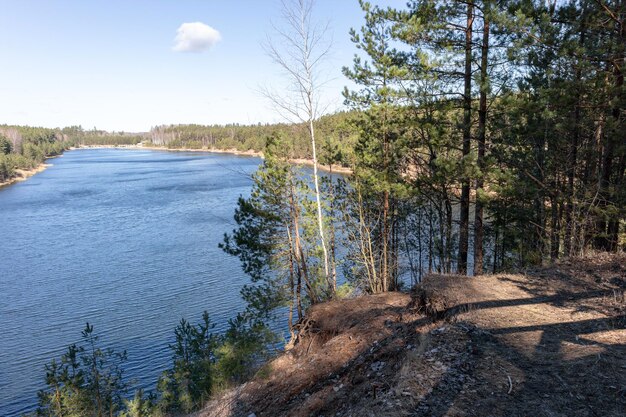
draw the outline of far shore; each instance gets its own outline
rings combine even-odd
[[[231,149],[203,148],[198,149],[180,148],[171,148],[156,146],[128,145],[82,145],[78,148],[70,148],[73,149],[78,149],[82,148],[89,149],[142,149],[181,152],[197,152],[214,153],[229,154],[241,156],[247,156],[263,158],[264,156],[262,152],[252,150],[242,151],[233,148]],[[330,166],[318,164],[318,169],[328,172],[343,174],[352,174],[352,169],[337,165]],[[289,161],[296,165],[307,166],[313,166],[313,160],[301,158],[296,158]]]
[[[73,147],[68,150],[85,149],[139,149],[156,150],[178,152],[199,152],[212,153],[231,154],[241,156],[247,156],[263,158],[263,153],[252,150],[242,151],[235,149],[223,149],[209,148],[197,149],[175,148],[158,147],[135,145],[96,145],[92,146],[86,145],[87,146]],[[0,188],[19,182],[23,181],[53,165],[52,164],[45,162],[32,169],[28,170],[16,169],[17,175],[7,180],[0,182]],[[318,169],[328,172],[343,174],[352,174],[352,169],[336,165],[332,166],[324,165],[318,165]],[[313,161],[309,159],[296,158],[291,160],[292,164],[304,166],[313,166]],[[59,155],[46,158],[46,160],[57,157],[63,155]]]

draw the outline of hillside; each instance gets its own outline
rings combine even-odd
[[[590,258],[527,271],[523,274],[504,274],[474,278],[430,275],[413,294],[391,293],[320,304],[310,310],[297,345],[262,369],[255,379],[211,402],[197,417],[232,416],[488,416],[619,416],[626,408],[626,304],[623,297],[626,284],[626,256],[620,255]]]

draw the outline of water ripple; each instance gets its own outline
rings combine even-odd
[[[129,352],[126,375],[144,388],[153,388],[158,376],[170,365],[173,329],[182,317],[197,323],[203,310],[208,310],[218,330],[224,330],[231,315],[243,307],[238,291],[247,280],[236,259],[225,255],[216,246],[233,227],[232,217],[238,195],[250,193],[250,175],[259,164],[260,159],[228,155],[104,149],[71,151],[55,161],[54,165],[30,180],[0,189],[0,236],[7,237],[0,240],[0,289],[0,333],[0,415],[10,417],[31,411],[36,403],[36,391],[44,387],[44,365],[62,354],[68,345],[79,341],[85,322],[93,324],[104,345]]]

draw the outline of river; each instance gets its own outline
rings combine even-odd
[[[227,320],[244,307],[238,292],[247,280],[236,258],[226,255],[217,247],[224,234],[234,228],[233,215],[238,196],[249,194],[251,186],[250,174],[259,166],[260,158],[208,153],[110,149],[82,149],[66,152],[62,157],[50,160],[53,166],[26,181],[0,189],[0,416],[17,416],[34,408],[38,389],[44,388],[45,364],[61,355],[69,344],[79,341],[86,321],[92,324],[104,345],[127,351],[126,374],[141,386],[151,387],[172,359],[167,344],[172,342],[174,328],[183,316],[193,323],[200,321],[202,311],[207,310],[220,331],[226,327]]]

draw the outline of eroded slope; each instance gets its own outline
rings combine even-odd
[[[514,275],[508,274],[473,278],[431,275],[411,294],[391,293],[317,305],[309,311],[306,329],[295,348],[272,361],[263,375],[213,401],[199,416],[340,416],[622,416],[626,407],[626,324],[624,294],[626,283],[626,257],[615,256],[596,259],[588,259]]]

